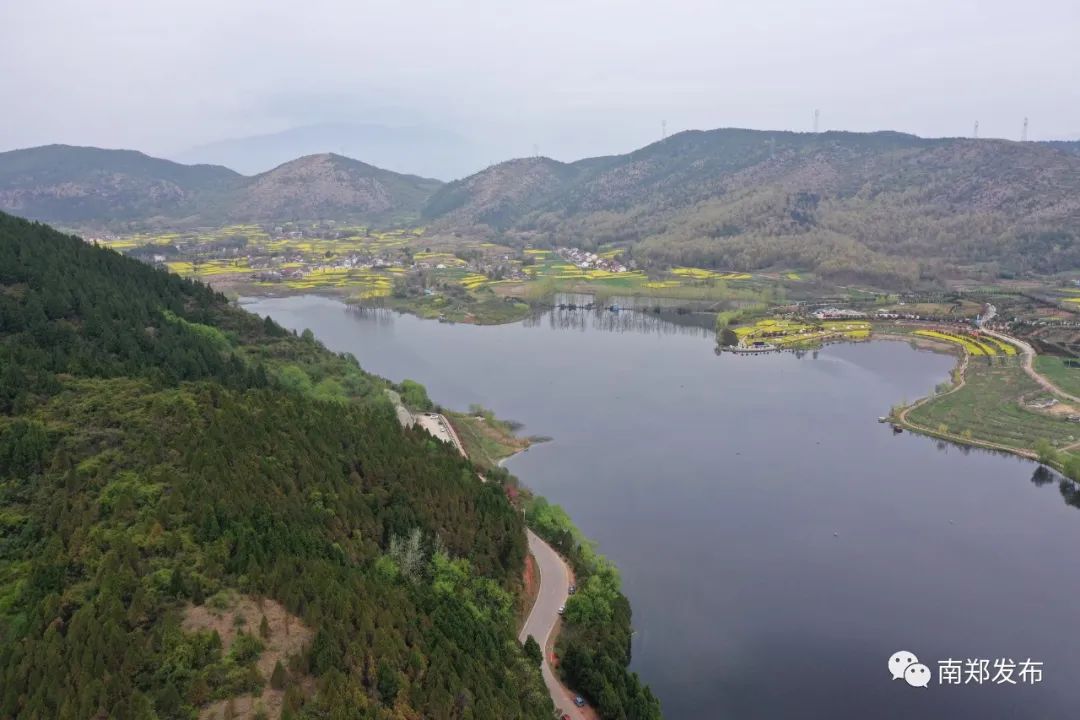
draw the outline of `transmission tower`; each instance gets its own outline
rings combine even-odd
[[[974,124],[973,134],[973,138],[978,139],[979,135],[979,123],[977,119]]]
[[[1021,142],[1026,142],[1028,135],[1028,126],[1029,122],[1026,116],[1023,121],[1022,131],[1021,136]]]
[[[666,139],[667,135],[666,122],[666,120],[662,120],[661,124],[662,136],[662,140]]]
[[[819,126],[820,110],[816,108],[813,112],[813,132],[816,134],[819,130]]]

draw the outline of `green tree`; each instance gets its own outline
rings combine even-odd
[[[428,396],[426,389],[423,385],[412,380],[406,379],[400,385],[400,389],[402,400],[407,407],[417,410],[426,411],[432,409],[433,404]]]
[[[1056,464],[1058,457],[1057,451],[1051,443],[1045,439],[1039,439],[1036,443],[1034,448],[1039,462],[1043,464],[1049,465]]]
[[[528,635],[524,644],[523,649],[525,654],[536,666],[540,666],[543,661],[543,651],[535,639],[532,635]]]

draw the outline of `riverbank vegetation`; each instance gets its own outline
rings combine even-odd
[[[223,297],[202,286],[30,223],[0,214],[0,716],[44,720],[96,717],[185,720],[239,694],[281,690],[283,718],[549,718],[552,708],[536,668],[517,645],[509,597],[518,592],[526,549],[522,522],[497,484],[481,482],[466,459],[419,431],[401,430],[381,380],[364,373],[351,358],[327,352],[315,341],[231,308]],[[183,625],[193,610],[231,592],[275,602],[312,633],[310,642],[263,674],[259,662],[274,646],[255,617],[247,638],[223,647],[212,631]]]
[[[622,592],[618,572],[577,529],[563,509],[539,497],[528,499],[526,506],[529,525],[571,563],[577,580],[577,592],[568,600],[564,617],[565,623],[556,646],[560,672],[568,686],[583,694],[596,707],[603,720],[658,720],[661,716],[659,701],[628,667],[631,657],[631,611],[629,602]]]
[[[515,422],[497,418],[492,411],[474,404],[467,412],[444,411],[444,414],[453,426],[465,448],[466,453],[473,462],[481,467],[490,468],[497,467],[500,461],[527,448],[538,439],[521,437],[515,435],[521,426]]]

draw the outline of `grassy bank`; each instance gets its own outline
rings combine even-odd
[[[961,374],[954,371],[953,385],[939,386],[935,394],[907,408],[894,409],[892,417],[898,424],[911,430],[953,442],[1009,452],[1037,459],[1075,480],[1080,480],[1080,424],[1068,419],[1080,413],[1080,409],[1047,391],[1026,374],[1017,359],[1009,363],[1004,357],[969,356]]]
[[[1071,367],[1066,364],[1066,358],[1056,356],[1038,355],[1035,361],[1035,369],[1064,391],[1080,398],[1080,367]]]
[[[497,419],[493,412],[475,404],[465,413],[448,411],[444,413],[453,426],[466,450],[466,454],[474,463],[487,468],[496,467],[501,460],[526,449],[535,441],[531,438],[520,437],[515,434],[520,425],[511,421]]]

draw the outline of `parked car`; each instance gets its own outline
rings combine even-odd
[[[574,705],[580,708],[586,706],[586,702],[582,696],[579,695],[574,698]]]
[[[571,584],[568,589],[568,593],[571,595],[575,594],[576,590],[576,585],[572,584]]]
[[[559,615],[563,615],[565,611],[565,605],[561,605],[558,609],[557,611]]]

